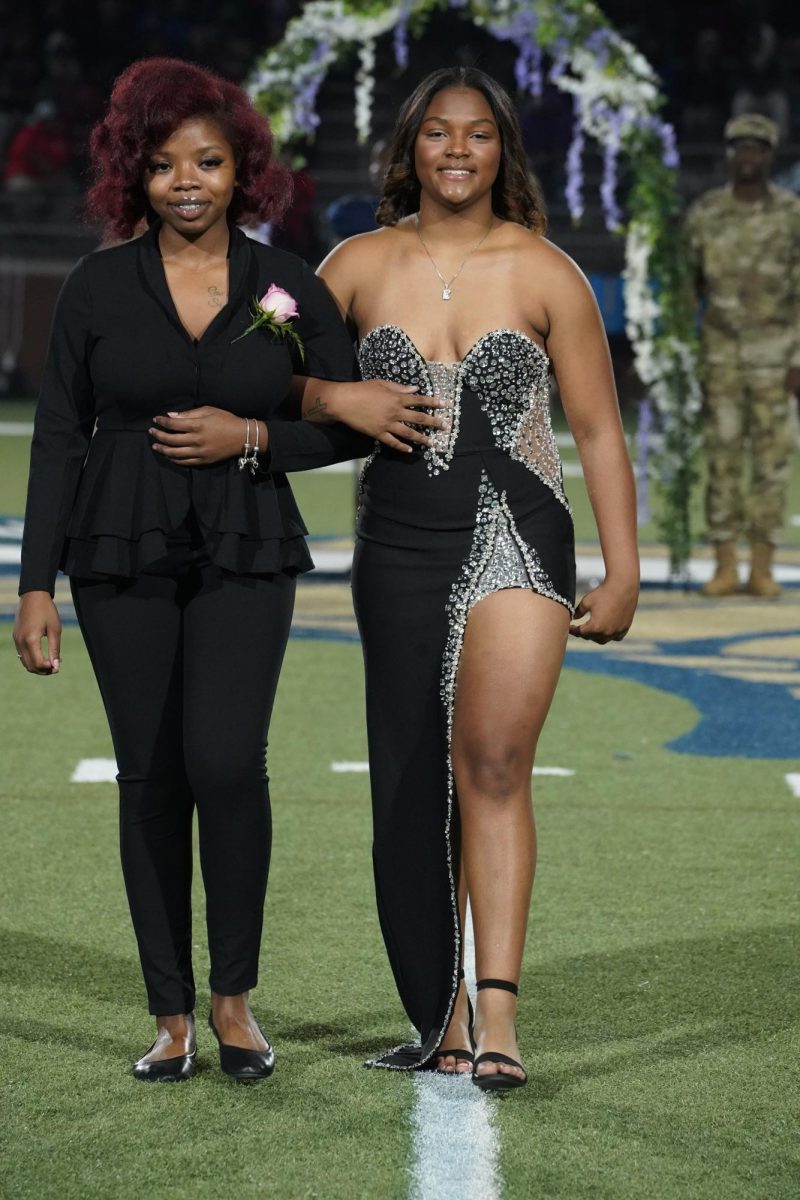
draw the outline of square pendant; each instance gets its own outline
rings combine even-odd
[[[442,300],[448,301],[451,296],[451,292],[449,287],[445,286],[442,292]]]

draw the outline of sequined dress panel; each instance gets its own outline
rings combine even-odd
[[[460,933],[456,901],[459,823],[450,749],[458,665],[469,612],[482,598],[510,586],[536,591],[572,611],[575,583],[572,517],[563,489],[561,465],[549,417],[548,358],[538,345],[517,330],[494,330],[479,339],[460,363],[427,363],[402,328],[387,324],[374,329],[361,341],[361,375],[417,386],[420,394],[444,398],[450,428],[437,432],[433,446],[407,455],[382,446],[367,461],[361,478],[359,524],[353,571],[354,600],[364,647],[374,835],[373,851],[379,918],[401,999],[420,1036],[420,1043],[398,1046],[368,1065],[411,1070],[429,1065],[448,1024],[455,997],[460,959]]]

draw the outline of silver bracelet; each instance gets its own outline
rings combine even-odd
[[[258,454],[260,447],[260,430],[258,420],[254,418],[255,430],[255,442],[248,464],[251,473],[254,477],[259,468],[259,463]]]
[[[243,454],[238,460],[238,469],[241,471],[248,467],[250,460],[251,445],[250,442],[250,419],[244,418],[246,425],[246,430]]]

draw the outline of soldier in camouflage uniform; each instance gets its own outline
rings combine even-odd
[[[753,114],[730,119],[724,131],[732,183],[705,193],[690,207],[684,227],[696,298],[704,303],[701,362],[705,401],[704,436],[709,476],[705,515],[716,556],[716,573],[703,590],[706,596],[723,596],[739,590],[735,545],[741,533],[748,536],[753,550],[747,590],[757,596],[778,597],[781,589],[771,576],[773,547],[783,523],[792,452],[790,394],[800,391],[800,199],[768,182],[778,134],[776,124],[764,116]],[[749,457],[749,488],[743,488],[742,477]]]

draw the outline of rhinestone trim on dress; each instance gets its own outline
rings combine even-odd
[[[481,399],[483,411],[488,415],[496,445],[536,474],[551,490],[569,512],[570,508],[564,492],[561,463],[551,423],[549,396],[549,361],[534,342],[520,333],[502,330],[486,336],[474,346],[465,360],[465,384]],[[503,343],[499,351],[494,343],[501,338]]]
[[[444,397],[448,408],[426,411],[443,413],[450,418],[451,429],[435,432],[433,446],[423,451],[429,472],[435,476],[450,466],[458,437],[462,384],[475,392],[489,417],[496,445],[536,474],[570,512],[563,488],[561,465],[549,415],[549,360],[540,346],[518,330],[492,330],[479,339],[460,363],[426,362],[406,333],[399,326],[383,325],[370,330],[360,343],[359,358],[363,379],[387,378],[420,387],[420,394]],[[457,673],[470,610],[483,598],[502,588],[528,588],[561,604],[572,614],[573,604],[556,591],[534,548],[528,545],[518,531],[504,491],[500,496],[484,470],[479,483],[474,533],[471,548],[447,600],[448,635],[442,658],[440,692],[446,716],[447,760],[447,789],[445,830],[450,898],[455,931],[455,957],[449,1004],[433,1050],[410,1067],[384,1061],[402,1050],[421,1049],[406,1042],[369,1061],[366,1066],[395,1071],[416,1070],[435,1056],[450,1021],[459,985],[461,940],[451,838],[455,786],[451,749]],[[361,471],[361,488],[365,473],[382,447],[378,444]],[[500,351],[488,347],[499,338],[503,344]]]
[[[426,409],[425,411],[450,416],[451,431],[436,431],[433,446],[423,451],[429,472],[435,475],[448,468],[456,446],[460,416],[461,389],[464,384],[479,397],[483,411],[488,415],[497,446],[532,471],[549,488],[569,513],[571,509],[563,489],[563,473],[551,422],[549,396],[549,358],[537,343],[517,329],[490,330],[476,341],[460,363],[426,362],[408,335],[400,326],[385,324],[372,328],[361,341],[359,359],[363,379],[387,378],[420,387],[420,394],[442,396],[449,402],[445,410]],[[500,340],[500,350],[492,344]]]

